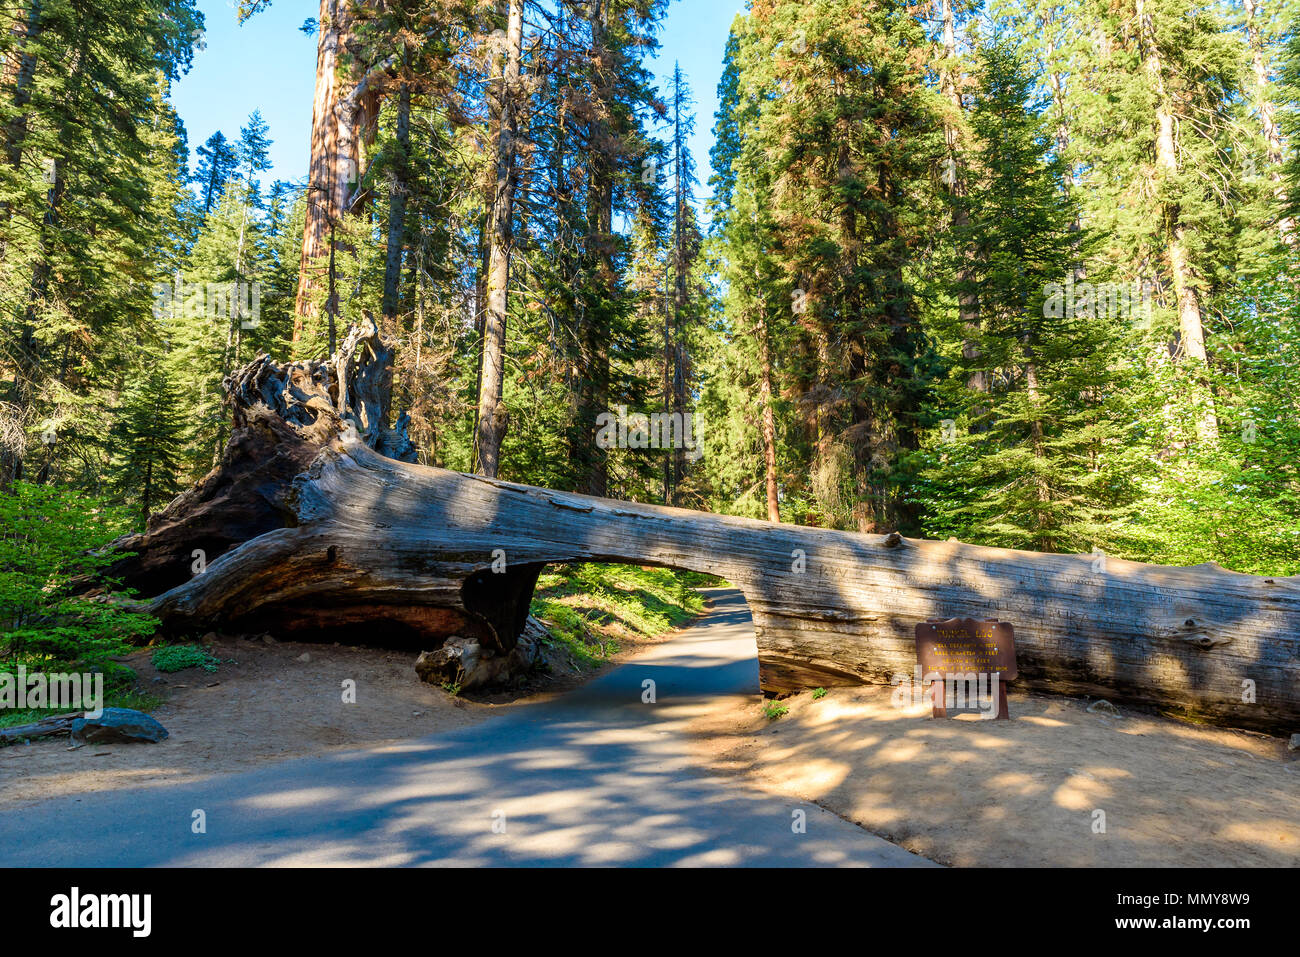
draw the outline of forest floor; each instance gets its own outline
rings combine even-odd
[[[169,737],[158,744],[90,745],[72,750],[63,736],[0,748],[0,810],[30,805],[53,797],[187,782],[291,758],[395,742],[463,727],[516,707],[560,695],[657,644],[703,608],[697,594],[664,570],[586,565],[555,570],[540,583],[534,611],[554,620],[555,641],[543,651],[547,667],[514,689],[455,695],[421,681],[413,668],[418,652],[237,637],[219,637],[202,647],[220,662],[212,673],[197,667],[166,674],[153,666],[149,648],[120,659],[137,674],[136,688],[161,702],[149,711],[169,730]],[[355,704],[343,703],[342,683],[355,681]]]
[[[762,699],[712,710],[691,723],[698,752],[710,769],[731,773],[770,792],[815,803],[915,853],[954,866],[1063,866],[1294,867],[1300,865],[1300,754],[1288,753],[1286,739],[1200,726],[1122,709],[1118,718],[1088,712],[1085,700],[1010,693],[1010,721],[982,721],[975,715],[933,720],[926,706],[897,709],[891,705],[892,687],[831,688],[822,699],[805,692],[779,702],[790,712],[774,720],[764,715]],[[1105,833],[1093,833],[1098,811],[1104,812]]]

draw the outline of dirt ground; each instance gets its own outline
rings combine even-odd
[[[807,692],[782,701],[790,713],[773,721],[762,715],[762,699],[709,711],[691,724],[700,755],[711,768],[739,775],[762,788],[820,805],[918,854],[955,866],[1300,866],[1300,754],[1288,752],[1285,740],[1188,724],[1120,709],[1119,718],[1088,712],[1084,701],[1010,693],[1010,721],[980,720],[976,715],[934,720],[926,706],[893,708],[889,686],[853,689],[832,689],[819,701]],[[1098,811],[1104,812],[1104,833],[1094,831]]]
[[[263,763],[343,749],[382,745],[469,725],[511,707],[559,693],[611,667],[577,669],[562,650],[547,652],[552,674],[534,679],[518,692],[454,697],[419,680],[413,668],[417,654],[379,649],[221,637],[204,647],[222,661],[213,674],[196,667],[165,675],[152,667],[147,649],[122,660],[139,675],[139,686],[164,699],[151,713],[169,730],[169,737],[158,744],[90,745],[70,751],[66,735],[0,748],[0,809],[20,807],[58,796],[198,780],[209,775],[241,770]],[[356,704],[343,704],[343,681],[355,680]],[[635,654],[639,646],[625,638],[614,663]]]

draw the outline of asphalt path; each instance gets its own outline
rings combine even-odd
[[[710,590],[710,611],[667,642],[567,694],[460,729],[387,746],[287,761],[187,784],[57,798],[0,815],[0,864],[11,866],[777,866],[934,866],[928,862],[816,806],[774,796],[731,778],[704,771],[691,748],[686,722],[724,697],[754,696],[759,686],[752,623],[742,595],[736,590]],[[196,811],[201,811],[206,830],[195,834]]]

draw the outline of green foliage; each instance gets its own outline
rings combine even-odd
[[[823,698],[827,695],[827,689],[818,687],[818,688],[813,690],[812,694],[813,700],[819,700]]]
[[[762,710],[763,716],[770,721],[774,721],[788,714],[789,708],[777,701],[769,701],[764,706]]]
[[[1286,27],[1294,6],[1208,7],[1172,0],[1104,4],[1089,0],[1003,0],[956,4],[955,32],[920,34],[893,3],[754,1],[733,24],[725,55],[715,128],[713,218],[724,311],[701,348],[701,407],[715,426],[700,475],[703,499],[712,509],[763,518],[763,406],[775,417],[776,470],[782,519],[1053,551],[1107,553],[1169,564],[1214,561],[1242,571],[1288,575],[1297,568],[1295,353],[1298,167],[1291,142],[1300,130],[1300,47]],[[1198,312],[1210,355],[1208,365],[1185,354],[1187,312]],[[1196,427],[1212,412],[1219,425],[1219,441],[1205,442]],[[1160,159],[1165,129],[1172,133],[1172,170]],[[862,142],[874,123],[887,124],[888,135]],[[769,349],[771,393],[764,393],[764,347]]]
[[[539,577],[530,612],[547,623],[552,634],[566,645],[577,661],[587,665],[597,664],[617,651],[617,636],[649,638],[658,636],[684,624],[703,610],[703,599],[696,590],[698,578],[658,567],[588,564],[553,566]]]
[[[702,402],[725,417],[706,465],[717,491],[711,504],[746,514],[767,514],[761,419],[766,404],[776,417],[776,468],[790,520],[869,529],[879,524],[913,526],[909,504],[900,497],[908,465],[904,451],[917,445],[922,404],[935,371],[932,351],[922,328],[918,254],[926,250],[942,212],[932,175],[942,147],[941,100],[925,80],[922,27],[900,4],[766,0],[733,24],[716,127],[715,182],[732,203],[718,214],[722,275],[726,285],[724,345],[708,373]]]
[[[239,153],[219,129],[211,135],[206,142],[196,149],[197,166],[192,180],[199,189],[204,216],[209,212],[234,174],[239,162]]]
[[[219,663],[218,659],[194,644],[162,645],[154,650],[151,656],[151,662],[157,670],[168,673],[180,671],[189,668],[198,667],[209,672],[215,672]]]
[[[124,398],[120,416],[112,428],[114,459],[114,487],[121,500],[135,504],[141,528],[149,516],[181,492],[184,472],[181,458],[189,430],[179,390],[174,387],[167,366],[155,365],[141,371]]]
[[[11,10],[0,33],[0,53],[11,66],[0,101],[0,200],[3,261],[0,265],[0,366],[0,403],[28,440],[10,445],[0,467],[0,483],[10,478],[61,479],[96,488],[106,472],[106,415],[123,370],[135,366],[141,344],[151,344],[150,291],[154,280],[174,262],[187,231],[192,198],[184,197],[185,132],[167,99],[171,82],[188,68],[201,17],[191,0],[47,0]],[[42,433],[56,436],[54,441],[37,441]]]
[[[1141,302],[1133,299],[1084,308],[1075,294],[1074,265],[1092,245],[1090,235],[1078,227],[1079,212],[1061,186],[1066,171],[1054,151],[1048,121],[1024,60],[1008,45],[992,41],[980,50],[976,64],[977,89],[969,115],[970,131],[964,164],[968,181],[954,235],[958,255],[968,258],[955,289],[979,304],[979,329],[962,329],[955,314],[937,318],[936,330],[949,349],[950,375],[939,391],[945,420],[917,460],[923,464],[912,494],[921,507],[931,536],[1045,551],[1086,551],[1098,544],[1114,550],[1137,499],[1133,457],[1123,454],[1130,412],[1107,386],[1124,367],[1120,359],[1128,323],[1140,317]],[[1079,290],[1115,288],[1095,280]]]
[[[1210,560],[1237,571],[1263,575],[1292,575],[1300,573],[1300,424],[1295,397],[1300,394],[1300,309],[1289,274],[1249,283],[1231,315],[1230,332],[1211,339],[1210,348],[1233,359],[1217,370],[1214,379],[1220,438],[1213,447],[1197,446],[1184,420],[1179,435],[1188,452],[1159,458],[1154,477],[1144,487],[1142,527],[1146,535],[1130,557],[1175,564],[1198,564]],[[1286,252],[1288,274],[1296,268],[1295,252]],[[1158,381],[1147,384],[1158,396],[1165,393]],[[1153,421],[1164,410],[1153,410]]]
[[[103,570],[111,560],[101,549],[125,527],[123,515],[100,499],[56,487],[17,482],[0,491],[0,626],[4,630],[0,653],[11,666],[24,662],[55,670],[96,666],[110,667],[108,659],[125,651],[128,641],[149,637],[158,625],[154,618],[119,604],[127,596],[112,590],[94,600],[74,593],[77,579]]]

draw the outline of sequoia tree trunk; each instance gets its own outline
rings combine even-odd
[[[502,74],[496,98],[492,105],[491,133],[494,149],[494,175],[489,183],[488,208],[488,263],[476,434],[476,457],[479,473],[491,477],[497,476],[501,448],[508,426],[508,415],[503,400],[509,277],[513,248],[514,198],[517,184],[516,155],[522,45],[523,0],[508,0],[507,27],[501,61]]]
[[[380,100],[377,84],[399,59],[396,52],[361,73],[359,66],[341,67],[340,56],[345,53],[351,15],[350,0],[321,0],[306,209],[292,340],[295,346],[302,339],[306,321],[316,314],[315,293],[324,274],[328,285],[326,308],[332,324],[338,310],[337,291],[334,287],[334,256],[340,245],[339,227],[345,214],[356,211],[364,198],[357,191],[364,171],[361,145],[373,138]]]
[[[338,100],[338,58],[341,36],[341,8],[347,0],[321,0],[318,28],[318,44],[306,208],[292,341],[295,345],[303,338],[305,320],[315,314],[314,291],[319,285],[321,263],[331,243],[331,226],[337,222],[340,212],[337,206],[333,186],[339,161],[335,110]]]
[[[357,431],[357,441],[397,460],[415,461],[415,451],[406,434],[406,416],[389,428],[393,350],[372,323],[368,328],[352,328],[335,356],[325,361],[299,361],[280,366],[265,354],[224,380],[234,424],[218,464],[197,486],[174,499],[165,509],[149,518],[145,532],[126,536],[113,545],[123,554],[107,571],[106,578],[120,580],[145,595],[156,595],[206,573],[207,566],[229,551],[264,534],[297,522],[298,506],[294,480],[308,469],[319,453],[347,424]]]

